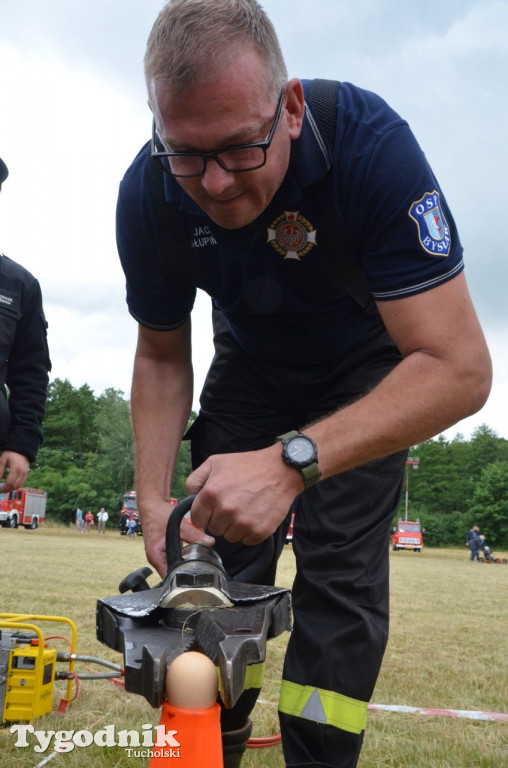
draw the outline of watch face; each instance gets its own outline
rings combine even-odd
[[[315,457],[315,449],[313,443],[306,436],[295,436],[288,441],[286,450],[289,458],[296,463],[304,465],[304,464],[309,462]]]

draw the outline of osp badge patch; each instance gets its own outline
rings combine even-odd
[[[416,223],[418,228],[419,239],[425,251],[432,255],[444,256],[448,256],[450,250],[451,242],[449,228],[442,212],[439,194],[435,189],[432,192],[424,194],[422,198],[412,204],[409,210],[409,214]]]
[[[269,242],[276,251],[286,259],[295,259],[299,260],[309,252],[316,243],[316,231],[307,219],[301,215],[299,211],[286,211],[278,217],[267,230],[268,237],[267,242]]]

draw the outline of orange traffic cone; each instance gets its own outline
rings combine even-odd
[[[183,709],[175,706],[165,701],[162,707],[160,725],[156,728],[157,735],[148,768],[169,768],[173,766],[177,768],[223,768],[223,760],[220,718],[220,706],[217,702],[211,707],[207,709]]]

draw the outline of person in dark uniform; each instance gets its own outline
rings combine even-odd
[[[5,492],[16,489],[25,483],[29,469],[29,465],[35,458],[42,439],[41,423],[44,415],[48,381],[51,368],[47,340],[47,325],[43,310],[41,292],[38,281],[23,267],[0,253],[0,481],[0,491]],[[4,161],[0,158],[0,187],[7,178],[8,170]]]
[[[215,354],[190,434],[194,470],[187,480],[188,493],[196,494],[191,513],[193,526],[182,522],[182,540],[213,542],[231,576],[257,558],[262,541],[283,531],[294,511],[293,545],[297,570],[293,590],[294,625],[286,655],[278,707],[286,766],[356,766],[369,705],[388,637],[388,563],[390,523],[399,503],[408,448],[433,436],[483,406],[491,386],[490,356],[466,287],[460,241],[444,195],[406,122],[379,97],[345,82],[337,86],[330,141],[311,99],[313,82],[289,79],[274,29],[256,0],[171,0],[161,12],[150,34],[145,59],[145,73],[153,119],[152,141],[140,150],[121,182],[117,211],[117,241],[127,284],[127,306],[139,325],[131,399],[137,458],[137,494],[147,558],[163,576],[167,568],[164,541],[173,468],[192,404],[191,312],[198,287],[212,296]],[[259,691],[259,680],[246,689],[235,708],[221,712],[225,767],[238,766],[250,732],[249,715]],[[357,264],[377,308],[368,312],[336,274],[335,264],[345,254]],[[263,577],[266,584],[274,579],[273,566]]]

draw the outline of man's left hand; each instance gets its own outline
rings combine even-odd
[[[0,485],[0,492],[8,492],[16,489],[20,487],[25,483],[29,470],[29,461],[24,455],[11,451],[4,451],[0,456],[0,479],[5,475],[4,481]]]

